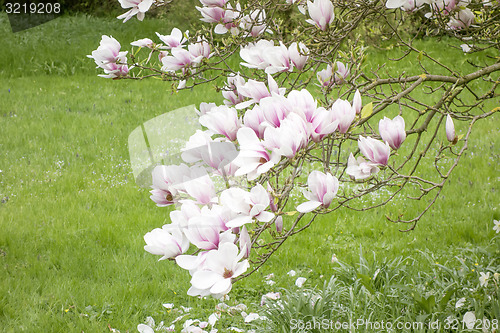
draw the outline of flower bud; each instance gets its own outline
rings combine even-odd
[[[455,133],[455,129],[453,121],[450,115],[447,115],[446,126],[446,134],[448,141],[452,143],[452,144],[456,144],[458,140],[458,139]]]

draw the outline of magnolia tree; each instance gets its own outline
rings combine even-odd
[[[146,251],[174,261],[192,276],[188,295],[221,297],[230,291],[233,283],[257,270],[287,239],[309,227],[319,214],[332,214],[340,208],[364,211],[385,205],[397,197],[425,201],[415,216],[386,216],[390,221],[407,224],[403,231],[413,230],[417,222],[435,201],[448,178],[467,148],[473,125],[479,120],[490,116],[497,110],[500,63],[498,58],[500,27],[500,1],[494,0],[316,0],[312,1],[292,0],[202,0],[194,9],[206,25],[194,34],[175,28],[167,35],[160,34],[132,42],[132,51],[122,51],[120,43],[110,36],[103,36],[99,47],[90,56],[104,72],[103,77],[117,79],[140,79],[155,77],[172,82],[172,90],[189,89],[207,83],[223,95],[223,105],[205,101],[197,110],[203,130],[195,131],[185,146],[181,165],[157,165],[152,173],[151,199],[160,207],[173,206],[169,223],[144,235]],[[408,56],[415,60],[413,67],[390,72],[381,65],[377,68],[362,66],[366,56],[362,39],[374,36],[387,45],[397,45],[403,50],[397,62]],[[440,46],[456,45],[461,54],[479,52],[483,55],[467,66],[471,71],[463,73],[463,61],[437,59],[417,47],[418,36],[434,35],[436,41],[446,39]],[[164,3],[152,0],[120,0],[121,6],[130,10],[119,17],[126,21],[136,15],[141,21],[147,9]],[[465,133],[457,137],[453,122],[464,123]]]

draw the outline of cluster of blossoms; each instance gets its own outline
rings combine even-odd
[[[171,223],[150,232],[145,237],[147,251],[162,256],[161,259],[174,258],[179,266],[189,271],[192,277],[189,295],[212,295],[219,298],[230,291],[232,279],[244,273],[249,267],[248,259],[252,246],[252,241],[248,231],[258,224],[275,223],[277,232],[283,231],[282,213],[274,201],[275,189],[267,182],[267,189],[257,181],[282,161],[291,160],[331,135],[344,135],[348,132],[362,108],[361,95],[357,91],[352,102],[339,99],[329,108],[321,107],[308,90],[293,90],[286,94],[285,88],[279,88],[272,76],[268,75],[267,83],[234,76],[228,79],[228,90],[222,93],[227,98],[220,107],[212,103],[200,105],[199,122],[206,129],[197,131],[187,142],[182,155],[185,164],[156,167],[153,172],[153,187],[151,198],[159,206],[176,205],[177,209],[170,213]],[[398,149],[406,137],[403,118],[398,116],[393,119],[384,118],[380,121],[379,132],[385,143],[374,138],[359,136],[359,149],[368,161],[350,156],[346,173],[358,180],[363,180],[372,176],[388,163],[391,148]],[[327,209],[334,199],[339,188],[339,180],[329,172],[312,171],[307,178],[308,190],[303,192],[307,201],[300,204],[296,209],[302,213],[306,213],[319,209]],[[196,255],[183,254],[189,249],[190,243],[200,250]]]
[[[425,16],[431,18],[437,16],[449,16],[449,20],[448,25],[450,29],[455,29],[457,30],[466,28],[475,22],[475,14],[471,9],[467,7],[471,2],[471,0],[388,0],[386,4],[387,8],[399,8],[405,11],[415,11],[426,8],[427,4],[430,11]],[[494,0],[483,0],[482,2],[484,6],[492,6]]]
[[[105,78],[117,78],[128,75],[129,69],[127,65],[127,51],[120,51],[121,47],[120,43],[117,40],[110,36],[103,35],[98,49],[92,52],[92,55],[88,55],[88,57],[94,59],[97,66],[103,69],[106,75],[98,75]]]
[[[362,100],[362,93],[369,83],[356,85],[361,76],[352,60],[332,61],[336,56],[320,56],[327,49],[310,39],[293,38],[287,42],[272,37],[269,29],[274,20],[267,20],[265,9],[255,5],[245,8],[228,0],[200,0],[202,6],[195,8],[200,12],[202,21],[212,24],[215,34],[231,33],[223,41],[238,40],[240,63],[240,72],[233,70],[215,47],[213,36],[190,38],[188,33],[174,28],[168,36],[157,33],[159,44],[146,37],[130,44],[150,52],[147,61],[132,65],[145,69],[153,54],[157,54],[161,69],[155,69],[155,75],[179,81],[178,89],[185,88],[187,79],[214,82],[203,77],[204,65],[218,58],[218,64],[227,64],[224,68],[206,66],[212,71],[219,70],[226,79],[222,90],[223,104],[201,103],[197,111],[202,129],[193,133],[182,150],[182,165],[156,165],[152,174],[151,199],[160,207],[175,206],[170,213],[170,223],[149,232],[144,236],[146,251],[174,261],[192,276],[188,295],[222,297],[231,291],[233,281],[247,274],[253,254],[264,249],[274,252],[277,248],[263,246],[260,237],[266,231],[275,240],[288,238],[303,215],[328,213],[352,199],[343,185],[348,182],[364,182],[367,188],[363,195],[388,183],[385,179],[403,179],[389,159],[403,158],[394,153],[405,141],[408,133],[417,133],[414,126],[407,132],[402,109],[395,118],[378,117],[378,130],[367,123],[374,111],[364,112]],[[459,21],[449,25],[457,29],[469,26],[474,19],[466,20],[468,0],[387,0],[386,7],[412,11],[427,5],[431,8],[431,15],[445,14]],[[327,36],[335,21],[334,7],[330,0],[299,1],[288,0],[288,6],[297,5],[302,14],[309,16],[302,27],[320,36]],[[90,56],[109,78],[128,78],[127,53],[120,51],[120,43],[111,37],[103,36],[100,46]],[[122,6],[132,9],[120,17],[127,20],[136,13],[141,20],[145,12],[152,4],[152,0],[122,0]],[[450,114],[446,110],[441,116],[447,115],[445,136],[454,145],[458,140]],[[322,171],[314,170],[302,178],[302,166],[318,161],[324,165]],[[301,186],[304,197],[293,203],[287,202],[294,187]],[[314,77],[319,81],[320,92],[308,88]],[[287,219],[298,211],[299,215],[293,227]],[[334,87],[339,89],[339,95],[334,99],[330,94]],[[395,103],[400,97],[392,99],[384,97],[384,103]],[[375,99],[376,94],[363,94],[363,99]],[[327,64],[326,69],[319,70],[321,64]],[[315,98],[322,93],[324,99]]]

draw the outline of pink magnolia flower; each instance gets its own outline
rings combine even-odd
[[[262,110],[264,117],[268,123],[274,127],[279,127],[281,123],[287,116],[291,112],[292,106],[289,100],[282,96],[273,93],[271,97],[267,97],[260,99],[259,106]]]
[[[204,6],[209,7],[224,7],[224,5],[229,1],[227,0],[200,0],[200,1]]]
[[[187,194],[195,199],[195,203],[203,205],[217,203],[217,199],[214,184],[204,168],[195,166],[190,169],[190,177],[185,176],[183,185]],[[187,200],[183,200],[180,202],[184,202]]]
[[[240,22],[240,27],[245,30],[249,31],[249,35],[253,37],[257,37],[261,34],[266,31],[266,23],[265,25],[266,15],[264,9],[259,9],[257,10],[253,10],[250,14],[243,17]]]
[[[350,72],[347,66],[341,62],[337,61],[336,64],[336,69],[337,69],[334,74],[334,79],[336,84],[340,84],[344,83],[347,77],[349,76]]]
[[[240,144],[240,153],[233,162],[240,168],[235,172],[235,176],[247,175],[247,179],[251,181],[255,179],[260,175],[267,172],[277,163],[278,163],[281,157],[278,153],[268,150],[260,140],[252,129],[247,127],[242,127],[237,134],[238,143]]]
[[[280,155],[285,156],[292,159],[299,150],[307,145],[309,136],[306,123],[300,116],[295,113],[290,113],[281,123],[279,128],[267,127],[264,133],[264,145]]]
[[[224,34],[229,31],[233,35],[237,35],[239,32],[237,22],[240,18],[241,8],[238,2],[234,11],[231,4],[227,4],[227,8],[224,13],[224,16],[219,24],[215,27],[214,32],[218,34]]]
[[[449,142],[451,142],[454,144],[458,141],[457,138],[453,121],[450,115],[447,115],[445,130],[446,128],[446,136]]]
[[[199,206],[192,201],[187,201],[181,204],[180,209],[174,210],[170,212],[170,218],[172,222],[172,225],[177,226],[180,230],[184,230],[188,227],[189,221],[192,217],[199,216],[201,213]]]
[[[475,20],[475,16],[473,12],[468,8],[464,8],[466,9],[462,9],[452,17],[451,16],[450,21],[448,24],[452,29],[458,30],[466,28],[473,24]]]
[[[100,77],[113,78],[124,76],[128,74],[129,69],[126,64],[127,60],[127,51],[120,51],[121,47],[120,43],[111,36],[102,35],[100,46],[89,55],[87,57],[94,59],[97,67],[103,68],[106,75],[99,75]]]
[[[217,250],[213,250],[207,253],[204,264],[202,269],[195,272],[192,277],[191,282],[193,288],[192,293],[200,292],[206,290],[215,297],[220,297],[226,294],[231,290],[232,284],[231,279],[235,278],[242,274],[248,269],[249,265],[248,260],[239,261],[244,257],[244,252],[238,254],[238,249],[236,245],[231,243],[224,243]]]
[[[201,20],[202,21],[209,23],[216,23],[220,22],[224,19],[225,13],[225,9],[224,9],[220,7],[213,6],[207,7],[200,7],[196,6],[195,8],[201,13],[203,17]]]
[[[280,72],[289,71],[293,71],[293,64],[290,59],[288,48],[280,41],[280,45],[266,49],[263,56],[267,63],[265,70],[266,74],[274,74]]]
[[[328,27],[333,21],[335,16],[334,15],[334,10],[332,2],[329,0],[314,0],[314,2],[309,1],[307,2],[308,12],[311,19],[305,21],[309,23],[315,25],[322,30],[325,31]]]
[[[351,152],[349,157],[346,172],[349,176],[354,177],[355,180],[363,180],[368,178],[374,175],[380,171],[376,164],[367,161],[360,156],[356,159]]]
[[[397,116],[391,120],[391,119],[385,117],[379,121],[379,131],[383,141],[385,141],[389,144],[391,148],[396,150],[399,148],[406,138],[405,125],[404,119],[400,116]]]
[[[200,105],[199,110],[195,110],[196,113],[200,116],[204,115],[205,114],[211,110],[212,108],[216,107],[216,105],[215,103],[211,103],[201,102]]]
[[[164,225],[163,228],[156,228],[145,234],[144,239],[147,245],[143,248],[148,252],[155,255],[163,255],[159,260],[162,260],[175,257],[185,252],[189,247],[189,241],[178,227],[170,225]]]
[[[372,162],[381,165],[387,165],[390,154],[390,145],[386,142],[385,144],[377,140],[370,137],[366,137],[360,136],[358,140],[358,146],[363,155],[367,158]]]
[[[346,133],[351,125],[356,115],[356,111],[355,110],[348,101],[339,99],[331,106],[331,111],[333,114],[333,119],[338,120],[338,129],[340,133]]]
[[[183,47],[183,45],[187,40],[184,36],[180,29],[176,28],[173,28],[170,35],[162,35],[157,32],[156,33],[160,40],[164,43],[165,43],[165,47],[163,48],[170,49],[171,49],[179,47]]]
[[[240,251],[244,253],[244,254],[243,258],[247,258],[249,257],[252,245],[250,236],[245,226],[244,225],[241,229],[239,241],[240,247]]]
[[[228,227],[235,228],[243,226],[244,224],[251,223],[253,218],[254,218],[261,222],[269,222],[274,216],[274,214],[266,211],[270,204],[269,195],[262,185],[258,184],[248,192],[239,188],[230,188],[223,191],[220,197],[221,204],[238,215],[226,224]]]
[[[227,84],[222,92],[222,94],[225,99],[224,104],[228,106],[234,106],[244,101],[245,97],[240,95],[237,90],[239,86],[245,85],[245,79],[240,76],[239,73],[235,75],[231,73],[227,78]]]
[[[167,71],[174,72],[180,69],[185,69],[189,67],[192,63],[196,63],[200,61],[202,57],[201,56],[197,58],[188,51],[184,49],[178,47],[171,50],[171,56],[166,56],[161,59],[163,65],[162,70]]]
[[[148,11],[154,2],[154,0],[118,0],[123,8],[131,8],[130,10],[116,18],[120,19],[124,19],[123,23],[127,21],[132,17],[137,14],[137,18],[141,21],[145,18],[145,12]]]
[[[197,42],[193,44],[188,45],[188,49],[195,59],[210,58],[212,54],[210,53],[211,51],[211,47],[209,43],[199,38]]]
[[[277,217],[275,221],[275,224],[276,230],[279,234],[280,233],[283,231],[283,218],[281,215]]]
[[[304,213],[310,212],[321,206],[325,208],[328,208],[336,195],[339,187],[338,179],[329,173],[325,173],[318,171],[312,171],[308,177],[308,189],[311,191],[304,191],[304,195],[309,201],[301,204],[297,207],[297,211]]]
[[[233,243],[236,237],[231,230],[221,231],[218,225],[214,222],[214,218],[208,215],[203,214],[193,217],[189,220],[188,227],[184,229],[184,233],[189,241],[194,245],[200,249],[207,250],[211,250],[219,248],[224,243],[229,242]]]
[[[180,164],[182,165],[156,166],[153,171],[152,176],[153,185],[152,186],[153,190],[149,192],[152,194],[150,198],[160,207],[167,206],[173,204],[178,200],[175,197],[179,192],[184,190],[182,184],[184,177],[190,175],[190,169],[184,164]]]
[[[260,69],[265,70],[269,65],[269,64],[264,55],[271,49],[275,48],[274,43],[275,42],[263,39],[262,39],[255,43],[250,43],[246,46],[241,48],[240,52],[240,56],[245,62],[239,63],[243,66],[250,68]]]
[[[288,47],[288,52],[290,59],[298,70],[302,70],[304,68],[309,56],[308,57],[309,49],[301,42],[298,43],[294,42]]]
[[[204,126],[215,133],[223,135],[231,141],[235,141],[238,130],[241,126],[241,121],[237,113],[237,109],[228,107],[224,105],[216,107],[212,108],[210,111],[203,115],[199,118],[199,122]]]
[[[362,107],[362,102],[361,95],[359,91],[360,90],[356,90],[355,94],[353,99],[352,106],[355,111],[356,114],[360,114]]]
[[[238,86],[237,89],[239,95],[249,98],[250,100],[240,103],[235,107],[238,109],[243,109],[255,103],[259,103],[261,99],[272,96],[272,93],[279,95],[284,95],[286,88],[279,88],[276,82],[271,75],[268,75],[268,87],[264,82],[256,81],[251,79],[243,85]]]
[[[323,87],[327,87],[331,86],[334,82],[333,77],[333,73],[332,68],[330,64],[328,64],[326,69],[317,72],[317,78],[320,83]]]
[[[264,132],[266,128],[267,123],[262,109],[259,105],[255,105],[252,109],[246,111],[244,117],[243,121],[245,126],[251,128],[261,140],[264,138]]]
[[[322,107],[317,109],[314,115],[313,119],[311,123],[311,137],[314,142],[319,142],[327,135],[332,133],[338,129],[339,120],[335,119],[335,115],[332,111],[328,111]]]
[[[311,123],[317,111],[317,103],[313,96],[305,89],[299,90],[301,91],[295,90],[291,91],[288,95],[287,98],[289,106],[287,107],[291,108],[291,111],[296,113],[301,116],[304,120]]]
[[[203,147],[201,151],[201,156],[204,162],[215,170],[217,174],[224,176],[234,175],[238,167],[231,162],[237,157],[238,153],[235,145],[231,142],[211,142]]]
[[[132,46],[141,47],[153,48],[154,44],[154,43],[151,39],[147,38],[143,38],[130,43]]]

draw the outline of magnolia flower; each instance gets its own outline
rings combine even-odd
[[[226,294],[231,290],[232,284],[231,279],[237,277],[245,272],[249,266],[248,260],[240,261],[245,253],[238,254],[238,249],[236,245],[228,242],[221,245],[217,250],[213,250],[207,253],[204,264],[202,269],[194,273],[191,280],[192,287],[191,294],[206,290],[215,297],[220,297]]]
[[[290,113],[281,123],[279,128],[267,127],[264,133],[264,145],[280,155],[285,156],[289,158],[293,158],[297,152],[299,150],[307,145],[308,141],[308,135],[306,125],[303,119],[298,115],[294,113]]]
[[[268,74],[272,74],[280,72],[289,71],[293,71],[293,64],[290,58],[289,52],[287,47],[280,41],[280,45],[265,49],[263,56],[267,64],[265,71]]]
[[[458,140],[458,139],[455,133],[455,129],[453,121],[450,115],[448,114],[447,116],[445,130],[446,128],[446,136],[449,142],[453,143],[451,144],[456,144]]]
[[[323,87],[328,87],[332,85],[334,81],[333,80],[333,73],[332,68],[330,64],[328,64],[326,69],[325,69],[321,71],[317,72],[317,78],[320,83]]]
[[[318,110],[316,101],[309,91],[305,89],[299,90],[301,91],[295,90],[291,91],[287,96],[288,104],[288,108],[290,108],[292,112],[294,112],[301,116],[306,122],[311,122],[315,116]]]
[[[397,150],[401,145],[406,138],[405,125],[404,119],[400,116],[396,116],[396,117],[392,119],[385,117],[379,121],[379,130],[382,140],[386,141],[390,146],[393,149]]]
[[[368,162],[361,157],[355,158],[352,153],[351,153],[348,159],[348,165],[347,163],[346,173],[352,177],[356,180],[361,180],[366,179],[372,176],[380,171],[376,164]]]
[[[297,207],[297,211],[304,213],[310,212],[321,206],[325,208],[328,208],[336,194],[338,190],[339,184],[338,179],[329,173],[325,173],[318,171],[312,171],[308,177],[308,189],[311,191],[305,191],[304,195],[309,201],[301,204]]]
[[[334,79],[336,84],[340,84],[344,83],[345,79],[349,76],[350,72],[348,68],[341,62],[337,61],[336,63],[336,67],[337,69],[334,74]]]
[[[480,286],[482,286],[487,287],[490,276],[490,272],[484,273],[485,272],[480,272],[480,278],[479,276]]]
[[[195,8],[202,14],[203,18],[199,20],[209,23],[216,23],[220,22],[224,19],[225,13],[225,9],[224,9],[220,7],[213,6],[207,7],[200,7],[196,6]]]
[[[458,30],[466,28],[473,24],[475,20],[475,16],[473,12],[468,8],[464,8],[466,9],[462,9],[452,17],[451,16],[450,21],[448,24],[452,30],[453,29]]]
[[[264,117],[269,124],[273,127],[280,127],[282,122],[288,115],[292,109],[292,105],[288,99],[284,97],[279,95],[274,94],[270,97],[266,97],[260,100],[259,105],[262,110]]]
[[[237,90],[239,86],[243,86],[245,83],[245,79],[238,74],[234,75],[236,74],[230,73],[227,78],[227,84],[222,92],[222,94],[225,99],[224,104],[228,106],[234,106],[244,101],[244,96],[239,95]]]
[[[224,7],[224,5],[229,1],[227,0],[200,0],[200,1],[204,6],[209,7]]]
[[[121,46],[119,42],[111,36],[102,35],[100,46],[89,55],[86,56],[93,59],[98,67],[103,68],[106,75],[98,75],[107,78],[115,78],[127,75],[129,70],[128,66],[126,65],[127,59],[127,51],[120,51]]]
[[[218,134],[224,135],[227,139],[231,141],[235,141],[238,130],[241,126],[241,121],[239,117],[235,108],[231,108],[225,105],[212,108],[210,111],[203,115],[199,118],[199,122],[210,130]]]
[[[254,10],[248,15],[246,15],[241,19],[240,24],[241,28],[250,32],[250,36],[257,37],[261,34],[266,30],[266,23],[265,25],[266,15],[264,9],[257,9],[259,10]]]
[[[182,165],[156,166],[152,173],[153,190],[149,192],[152,194],[150,198],[160,207],[168,206],[176,202],[175,196],[180,191],[184,191],[182,184],[184,177],[190,175],[190,169],[184,164],[180,164]]]
[[[251,239],[248,232],[246,228],[246,226],[243,226],[240,233],[239,243],[240,245],[240,249],[244,254],[243,258],[248,258],[250,254],[250,251],[252,246]]]
[[[171,225],[164,225],[162,229],[158,228],[152,230],[152,231],[145,234],[144,239],[147,245],[143,248],[148,252],[155,255],[163,255],[159,260],[162,260],[175,257],[185,252],[189,247],[189,241],[178,227]]]
[[[273,151],[269,151],[258,138],[253,130],[247,127],[242,127],[237,134],[237,138],[240,145],[240,153],[233,162],[235,164],[240,168],[235,172],[235,176],[247,175],[247,180],[254,180],[261,174],[265,173],[275,165],[281,158],[280,154]]]
[[[258,138],[263,139],[267,123],[262,109],[259,105],[255,105],[252,109],[246,111],[243,120],[245,126],[251,128],[257,134]]]
[[[174,72],[180,69],[185,69],[193,63],[197,63],[202,60],[202,56],[196,57],[192,55],[189,51],[178,47],[171,50],[171,56],[166,56],[161,59],[163,65],[162,70],[167,71]]]
[[[132,46],[141,47],[145,47],[152,48],[154,44],[154,43],[151,39],[147,38],[143,38],[130,43]]]
[[[268,75],[268,87],[264,82],[256,81],[251,79],[243,85],[238,86],[237,89],[238,95],[246,97],[251,100],[240,103],[235,107],[238,109],[242,109],[247,107],[255,103],[259,103],[261,99],[267,97],[271,97],[273,93],[276,95],[284,95],[286,88],[279,88],[276,82],[271,75]]]
[[[199,59],[199,57],[203,58],[207,58],[207,59],[211,57],[211,48],[210,44],[202,39],[198,38],[197,42],[193,44],[188,45],[188,49],[195,59]]]
[[[162,35],[157,32],[156,33],[157,35],[164,44],[165,42],[165,47],[163,48],[170,49],[180,47],[184,46],[183,45],[187,40],[184,36],[180,29],[176,28],[173,28],[170,35]]]
[[[258,184],[248,192],[239,188],[230,188],[223,191],[220,197],[221,204],[238,215],[226,224],[229,227],[233,228],[240,227],[247,223],[251,223],[253,218],[254,218],[261,222],[268,222],[274,218],[274,214],[266,211],[270,204],[269,195],[262,185]]]
[[[361,95],[359,91],[360,90],[356,90],[353,100],[352,104],[352,108],[354,109],[356,114],[360,114],[362,107],[362,102]]]
[[[366,157],[372,162],[381,165],[387,165],[390,154],[390,147],[387,142],[385,144],[377,140],[370,137],[366,137],[360,136],[358,140],[358,146],[362,154]]]
[[[245,62],[239,63],[243,66],[250,68],[260,69],[265,70],[269,65],[269,61],[265,58],[265,54],[270,50],[274,48],[274,42],[262,39],[255,43],[250,43],[246,46],[241,48],[240,52],[240,56]]]
[[[276,232],[281,233],[283,230],[283,218],[281,215],[277,217],[275,221]]]
[[[314,0],[314,2],[309,1],[307,2],[308,12],[311,19],[305,21],[309,23],[315,25],[322,30],[325,31],[328,27],[334,20],[334,10],[332,2],[329,0]]]
[[[298,70],[302,70],[304,68],[307,61],[309,57],[308,56],[309,49],[301,42],[300,41],[298,45],[295,41],[288,47],[288,52],[290,59]]]
[[[203,167],[197,167],[195,166],[191,168],[189,176],[184,177],[184,181],[183,185],[185,190],[187,194],[194,198],[197,204],[205,205],[210,204],[217,203],[217,200],[214,183],[213,182]],[[180,202],[186,202],[184,200]]]
[[[338,129],[340,133],[346,133],[351,125],[356,115],[356,112],[349,102],[344,100],[339,99],[332,105],[331,109],[332,115],[334,120],[338,121]]]
[[[137,18],[141,21],[145,18],[145,12],[148,11],[151,6],[154,2],[154,0],[118,0],[123,8],[131,8],[130,10],[116,18],[120,19],[124,19],[123,23],[127,21],[132,17],[137,14]]]

